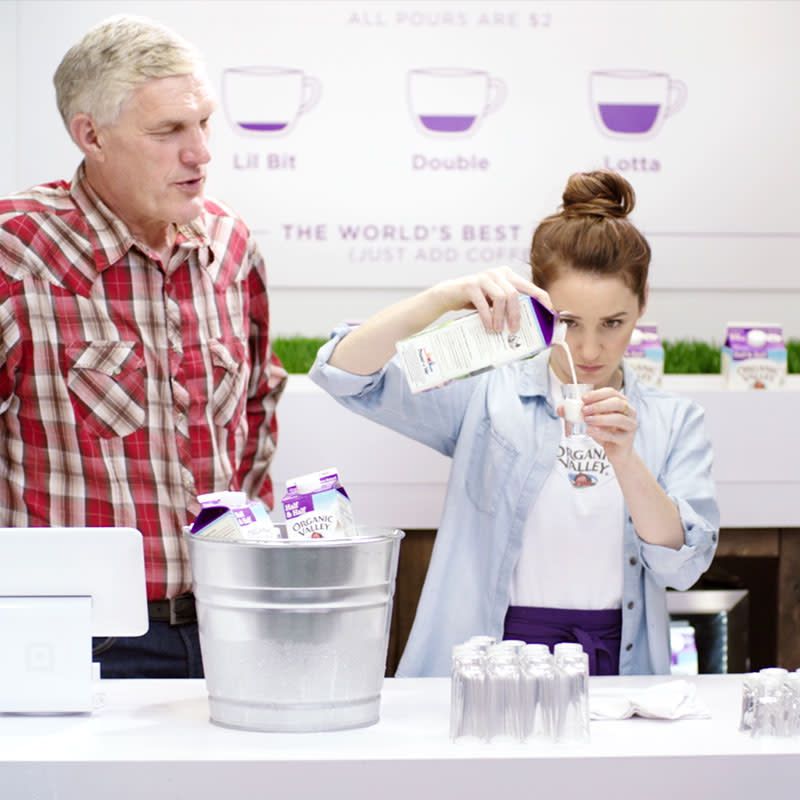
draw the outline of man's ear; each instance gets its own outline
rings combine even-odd
[[[70,121],[69,130],[73,140],[85,157],[98,161],[104,160],[103,138],[95,121],[90,115],[81,112],[74,115]]]

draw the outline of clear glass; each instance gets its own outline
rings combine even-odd
[[[786,735],[785,713],[788,697],[788,693],[784,685],[788,671],[781,668],[766,668],[759,671],[759,683],[757,693],[755,697],[751,735],[758,738],[767,737],[781,737]]]
[[[516,651],[500,643],[493,646],[488,652],[486,669],[488,705],[488,738],[490,742],[519,742],[522,738],[520,719],[520,700],[519,693],[520,673]]]
[[[452,741],[482,741],[486,739],[486,702],[485,691],[486,685],[485,658],[481,650],[468,644],[454,646],[452,658],[451,679],[450,737]]]
[[[742,704],[739,731],[752,731],[754,724],[754,720],[756,701],[760,686],[761,679],[758,673],[750,673],[743,676],[742,693]]]
[[[554,645],[553,656],[557,664],[564,658],[570,655],[583,654],[583,648],[581,644],[576,642],[560,642]]]
[[[593,385],[587,384],[566,383],[561,386],[564,400],[564,415],[566,436],[571,438],[586,437],[586,425],[582,415],[583,396],[594,389]]]
[[[474,635],[466,643],[477,647],[485,652],[490,646],[494,645],[497,641],[495,637],[487,635]]]
[[[794,672],[787,675],[784,680],[785,696],[785,717],[786,735],[795,737],[800,735],[800,674]]]
[[[556,716],[556,737],[559,742],[575,743],[588,742],[590,717],[588,691],[589,668],[587,655],[578,644],[579,651],[573,646],[568,648],[561,645],[570,643],[562,643],[555,646],[556,681],[557,689]]]
[[[552,740],[555,736],[556,674],[553,658],[546,645],[528,644],[521,650],[519,656],[520,678],[520,715],[521,737],[523,741],[542,740]]]
[[[526,646],[526,642],[522,640],[501,640],[503,641],[497,642],[496,646],[511,650],[518,654],[522,648]]]

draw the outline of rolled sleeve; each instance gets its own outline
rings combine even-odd
[[[682,409],[682,415],[673,427],[673,436],[669,456],[659,482],[677,507],[684,534],[684,544],[678,550],[641,541],[641,560],[658,584],[681,590],[690,588],[711,563],[717,546],[719,526],[719,514],[711,472],[712,460],[711,446],[704,429],[704,413],[697,404],[687,402]]]
[[[309,373],[309,378],[333,397],[354,397],[370,391],[377,386],[386,370],[386,365],[380,370],[369,375],[359,375],[351,373],[331,365],[329,361],[339,342],[353,330],[352,326],[345,325],[336,328],[327,342],[319,349],[314,363]]]
[[[354,329],[350,326],[342,326],[335,329],[330,340],[321,347],[309,374],[310,379],[346,408],[430,447],[448,456],[452,455],[469,399],[476,385],[475,381],[458,381],[441,388],[418,394],[412,393],[396,356],[379,370],[369,375],[357,375],[333,366],[329,362],[334,350],[341,340]]]

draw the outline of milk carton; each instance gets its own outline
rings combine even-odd
[[[435,325],[397,343],[396,348],[411,391],[417,393],[442,386],[453,380],[471,376],[509,362],[531,357],[549,346],[557,333],[563,338],[564,326],[556,326],[555,314],[530,296],[519,294],[520,316],[520,330],[512,334],[507,328],[500,332],[486,331],[476,311]]]
[[[267,509],[260,500],[248,500],[246,493],[225,491],[201,495],[197,497],[201,505],[201,510],[191,528],[192,534],[200,538],[236,541],[262,541],[281,538],[281,531],[273,525]]]
[[[695,628],[686,621],[673,621],[670,623],[671,675],[697,675],[699,671],[698,657]]]
[[[721,352],[721,370],[728,388],[737,389],[776,389],[784,384],[787,372],[787,352],[780,324],[748,322],[741,323],[733,322],[727,325],[725,342]]]
[[[286,534],[289,539],[345,538],[356,535],[349,496],[341,485],[337,468],[330,468],[288,480],[282,501],[286,523]]]
[[[631,339],[624,356],[626,364],[631,368],[642,383],[652,386],[659,387],[662,382],[664,367],[664,352],[656,323],[638,323],[632,332]]]

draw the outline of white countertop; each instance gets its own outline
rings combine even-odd
[[[272,472],[277,494],[282,492],[287,478],[336,465],[353,502],[354,513],[361,524],[416,529],[436,529],[440,518],[451,460],[424,446],[342,408],[305,376],[292,375],[278,407],[279,441]],[[694,398],[706,411],[707,428],[715,453],[714,471],[724,528],[800,527],[800,470],[796,464],[800,448],[800,375],[790,375],[782,391],[734,391],[725,389],[720,375],[669,375],[664,378],[663,389]],[[279,507],[273,517],[281,521]]]
[[[0,796],[5,800],[202,800],[213,798],[263,798],[376,800],[516,797],[545,790],[560,799],[638,797],[650,800],[755,798],[767,791],[769,799],[796,798],[800,763],[800,738],[757,741],[738,731],[741,675],[706,675],[687,679],[696,683],[698,696],[711,712],[711,719],[672,721],[638,719],[592,722],[590,744],[460,745],[448,741],[449,679],[389,679],[384,683],[380,723],[352,731],[305,734],[275,734],[230,730],[209,723],[205,681],[141,680],[99,682],[104,703],[90,715],[51,717],[0,716]],[[625,687],[641,688],[670,678],[663,677],[591,678],[590,690]]]

